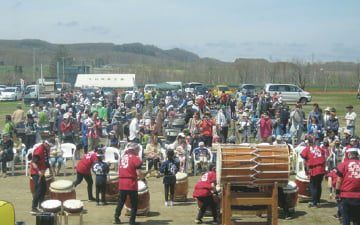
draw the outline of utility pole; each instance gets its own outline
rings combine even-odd
[[[64,82],[65,81],[64,76],[64,72],[65,66],[64,61],[65,63],[64,58],[66,57],[61,57],[63,62],[63,72],[62,70],[63,74],[62,82]]]
[[[33,48],[33,82],[35,82],[35,48]]]

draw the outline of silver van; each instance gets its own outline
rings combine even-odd
[[[311,102],[312,98],[311,94],[308,92],[304,91],[296,85],[290,84],[280,84],[266,83],[264,87],[264,91],[268,93],[269,93],[271,97],[276,91],[279,96],[281,96],[283,101],[288,102],[299,102],[303,104],[308,104],[306,103]]]

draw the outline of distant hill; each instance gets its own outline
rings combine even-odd
[[[64,46],[69,51],[69,55],[82,59],[84,61],[93,61],[100,58],[110,64],[128,63],[133,64],[162,64],[170,62],[186,63],[190,63],[198,61],[201,58],[195,54],[185,50],[176,48],[168,50],[164,50],[152,45],[144,45],[140,43],[134,43],[118,45],[110,43],[91,43],[71,44],[55,44],[40,40],[32,39],[26,39],[22,40],[0,40],[0,53],[1,51],[0,61],[2,61],[8,65],[15,65],[15,64],[27,66],[32,65],[34,53],[38,57],[40,57],[44,64],[49,63],[51,59],[55,54],[59,46],[60,45]]]

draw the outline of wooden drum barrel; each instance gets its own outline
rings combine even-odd
[[[106,201],[111,202],[117,201],[119,192],[118,183],[118,175],[117,173],[113,173],[109,175],[110,179],[110,180],[106,185],[106,193],[105,195]]]
[[[142,181],[138,181],[138,202],[137,215],[142,215],[147,216],[149,212],[150,206],[150,194],[147,185]],[[130,198],[128,195],[125,203],[126,215],[129,215],[131,210],[131,203]]]
[[[76,199],[76,194],[75,189],[73,185],[73,182],[68,180],[59,180],[52,182],[50,185],[50,195],[51,199],[57,199],[64,203],[65,200],[72,199]]]
[[[47,200],[45,199],[50,199],[50,192],[49,188],[51,183],[54,181],[54,177],[50,174],[49,170],[46,170],[45,174],[46,184],[46,191],[44,199]],[[30,175],[30,189],[32,194],[34,194],[35,189],[35,185],[33,180],[32,179]]]
[[[177,202],[185,202],[187,201],[188,187],[188,176],[186,173],[178,172],[176,175],[176,180],[174,196],[174,201]]]
[[[299,197],[304,198],[311,198],[311,194],[309,186],[310,181],[308,177],[305,173],[305,171],[300,171],[296,174],[296,178],[295,182],[298,187],[298,193]]]
[[[286,186],[289,179],[289,154],[287,145],[251,145],[248,144],[244,145],[220,145],[217,154],[217,171],[218,183],[225,183],[230,182],[234,185],[247,186],[272,185],[274,182],[278,182],[279,186]]]
[[[298,188],[295,182],[291,181],[289,181],[286,187],[283,187],[283,190],[286,203],[288,208],[295,208],[296,204],[297,204],[298,196]],[[279,205],[282,209],[283,208],[285,207],[282,202],[279,201]]]

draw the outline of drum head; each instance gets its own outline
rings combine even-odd
[[[110,173],[109,176],[111,181],[113,182],[118,181],[118,174],[116,173]]]
[[[74,199],[71,199],[64,201],[63,204],[65,210],[71,212],[80,212],[83,208],[84,205],[82,201]]]
[[[45,211],[53,209],[60,208],[61,206],[61,202],[62,201],[53,199],[51,200],[45,200],[45,201],[41,203],[41,207],[45,209]]]
[[[56,192],[68,192],[72,190],[73,188],[73,182],[68,180],[59,180],[52,182],[50,185],[50,190]]]
[[[309,178],[308,177],[305,173],[305,171],[299,171],[296,175],[296,179],[304,182],[309,182]]]
[[[140,194],[144,193],[148,191],[148,187],[146,185],[143,181],[139,180],[138,183],[138,193]]]
[[[293,181],[289,181],[286,187],[282,188],[284,189],[284,192],[289,193],[297,192],[297,188],[298,190],[296,183]]]
[[[185,173],[179,172],[177,173],[176,174],[176,180],[182,182],[180,181],[184,181],[188,179],[188,175]]]

